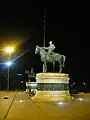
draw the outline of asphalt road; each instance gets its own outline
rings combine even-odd
[[[90,120],[90,94],[84,94],[74,95],[73,97],[67,96],[61,96],[56,94],[56,93],[52,95],[47,95],[43,94],[43,92],[39,94],[35,97],[31,98],[26,93],[22,92],[0,92],[0,120]],[[8,99],[3,99],[4,96],[8,96],[10,98]]]

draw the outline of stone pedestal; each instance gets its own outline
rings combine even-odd
[[[48,97],[52,96],[55,96],[56,94],[62,96],[69,95],[69,79],[70,79],[68,74],[62,73],[37,73],[36,76],[36,82],[38,86],[37,93],[38,96],[42,94],[44,96],[50,96]]]
[[[39,83],[62,83],[69,84],[69,75],[64,73],[37,73],[36,76],[36,82]]]

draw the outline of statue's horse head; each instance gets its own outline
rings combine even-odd
[[[35,54],[39,54],[40,52],[40,48],[37,44],[35,51]]]
[[[43,54],[46,53],[44,49],[42,48],[44,47],[40,47],[37,45],[35,50],[35,54],[41,54],[39,53]]]
[[[45,58],[46,57],[46,53],[44,49],[42,48],[44,47],[40,47],[37,45],[35,50],[35,54],[40,54],[41,58]]]

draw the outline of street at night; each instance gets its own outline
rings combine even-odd
[[[90,94],[86,93],[88,94],[81,93],[73,96],[74,97],[66,96],[61,96],[61,98],[57,96],[52,96],[52,98],[50,98],[48,97],[43,94],[40,95],[32,98],[29,97],[28,94],[22,91],[17,91],[19,92],[0,92],[0,120],[34,120],[51,120],[49,119],[56,120],[61,120],[59,119],[66,120],[89,120],[90,118],[90,113],[89,109],[90,105]],[[4,96],[8,96],[8,99],[4,99]],[[46,100],[46,97],[48,98]],[[45,99],[43,98],[45,97]]]

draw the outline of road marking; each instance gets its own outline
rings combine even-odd
[[[7,117],[11,108],[16,96],[16,93],[14,96],[8,109],[2,120],[5,120]]]

